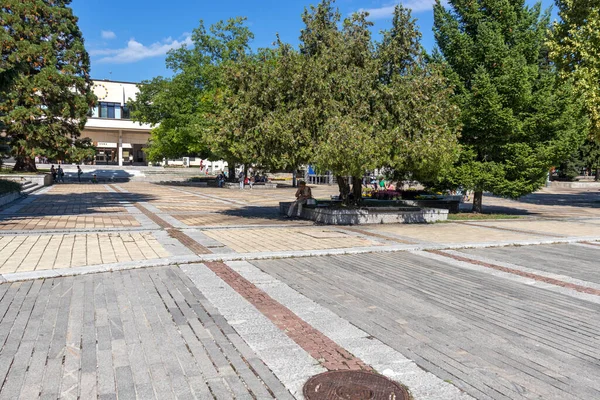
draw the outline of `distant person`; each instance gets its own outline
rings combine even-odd
[[[245,181],[244,172],[242,171],[240,171],[238,175],[238,179],[240,184],[240,189],[243,190],[244,188],[244,179]]]
[[[382,178],[384,177],[380,178],[379,183],[379,189],[381,190],[385,190],[386,188],[386,183],[384,178]]]
[[[224,173],[222,172],[221,172],[217,175],[217,179],[218,187],[221,188],[223,187],[225,179]]]
[[[133,155],[129,155],[129,162],[131,166],[133,163]]]
[[[251,176],[248,181],[249,185],[250,185],[250,189],[253,189],[253,186],[255,182],[255,177],[253,176]]]
[[[296,199],[290,206],[287,216],[289,218],[293,217],[294,210],[296,207],[298,208],[297,213],[297,217],[301,216],[303,205],[306,204],[308,199],[312,199],[312,192],[310,188],[305,184],[307,182],[301,181],[297,190],[295,194]]]
[[[83,173],[83,172],[78,164],[77,169],[78,181],[81,182],[81,176]]]
[[[93,174],[92,181],[90,182],[94,183],[98,183],[97,176],[96,174]]]
[[[53,164],[50,169],[51,174],[52,176],[53,182],[56,182],[57,178],[57,172]]]
[[[57,171],[58,181],[64,183],[64,171],[59,163]]]

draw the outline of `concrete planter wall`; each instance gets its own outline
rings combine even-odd
[[[583,189],[600,189],[600,182],[592,181],[569,182],[556,181],[552,181],[550,184],[551,187],[560,188]]]
[[[37,185],[42,186],[48,186],[52,184],[52,178],[50,174],[26,175],[27,174],[22,175],[14,174],[4,174],[0,175],[0,179],[10,180],[18,182],[29,181]]]
[[[342,209],[323,207],[310,208],[304,207],[300,217],[324,224],[335,225],[381,224],[404,223],[429,223],[446,220],[448,215],[448,210],[444,209],[405,207],[379,207],[355,209]],[[285,215],[289,209],[291,202],[280,202],[280,213]]]
[[[255,189],[276,189],[278,184],[274,183],[255,183],[253,187],[253,191]],[[238,181],[238,183],[232,182],[225,182],[223,187],[230,189],[240,189],[240,185]],[[245,189],[250,189],[250,185],[244,185]]]
[[[0,196],[0,206],[3,206],[16,200],[21,197],[21,196],[20,192],[11,192]]]

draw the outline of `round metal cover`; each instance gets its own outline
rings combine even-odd
[[[330,371],[314,376],[308,380],[303,389],[303,394],[307,400],[409,400],[408,392],[403,387],[383,376],[369,372],[341,370],[342,371]]]

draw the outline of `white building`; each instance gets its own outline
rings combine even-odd
[[[89,137],[98,151],[95,162],[97,164],[120,165],[147,165],[146,155],[143,150],[150,138],[151,125],[134,122],[130,118],[130,111],[127,103],[128,99],[135,99],[139,91],[136,83],[104,80],[94,80],[93,91],[98,99],[97,105],[91,110],[85,127],[80,137]],[[209,173],[225,170],[227,163],[221,160],[217,161],[203,160],[197,157],[186,157],[176,160],[169,160],[168,165],[180,165],[188,167],[208,167]]]
[[[129,164],[146,165],[147,161],[143,149],[147,144],[150,137],[151,126],[147,124],[141,124],[134,122],[130,119],[130,111],[127,104],[128,98],[135,98],[139,90],[135,83],[102,80],[94,80],[93,92],[98,97],[98,103],[91,111],[81,136],[91,138],[98,151],[95,162],[97,164],[107,164],[120,165]]]

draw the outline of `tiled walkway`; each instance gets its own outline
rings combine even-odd
[[[596,266],[600,251],[600,211],[594,194],[543,191],[518,202],[486,197],[485,203],[496,210],[521,214],[526,218],[502,221],[472,221],[425,225],[321,226],[308,221],[285,220],[278,214],[278,203],[293,198],[293,188],[238,190],[132,182],[114,184],[61,184],[0,209],[0,399],[29,398],[125,398],[274,399],[302,398],[302,386],[309,377],[329,369],[363,369],[383,373],[408,387],[416,400],[519,399],[600,398],[600,352],[595,315],[600,311],[600,281]],[[322,186],[312,189],[316,198],[329,198],[337,188]]]
[[[106,273],[69,278],[40,280],[0,285],[0,325],[0,398],[13,399],[53,398],[70,399],[170,399],[174,398],[221,399],[291,399],[291,395],[178,268],[167,268]]]

